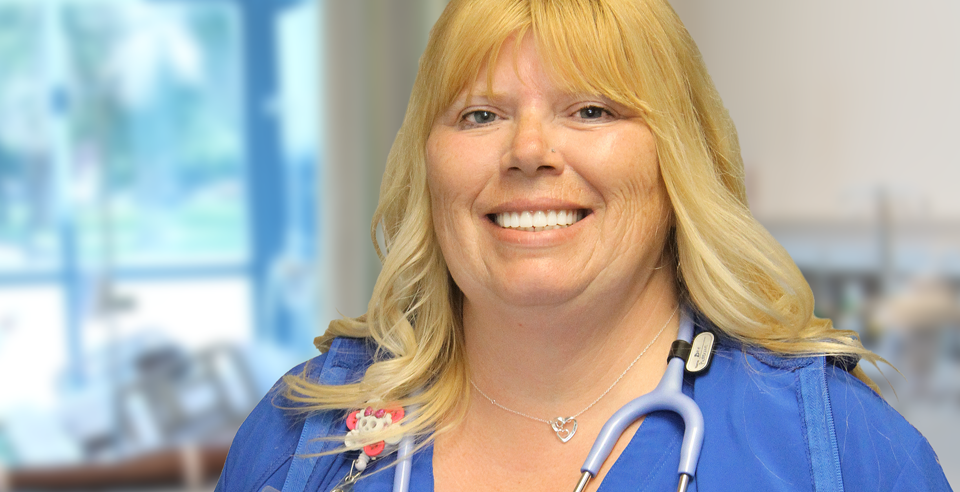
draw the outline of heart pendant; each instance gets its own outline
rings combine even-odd
[[[568,442],[575,434],[577,430],[577,421],[572,417],[564,418],[562,417],[558,417],[551,422],[551,427],[559,439],[564,443]],[[572,424],[572,426],[568,428],[566,424]]]

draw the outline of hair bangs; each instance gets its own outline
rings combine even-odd
[[[519,39],[529,34],[535,37],[538,51],[555,83],[569,92],[600,95],[644,113],[651,113],[657,93],[671,93],[672,87],[657,87],[667,72],[656,53],[671,49],[656,40],[663,39],[663,27],[652,21],[652,16],[644,12],[650,6],[633,0],[518,0],[508,1],[481,0],[468,2],[453,2],[437,23],[433,37],[438,42],[428,48],[423,58],[431,65],[425,67],[424,80],[432,85],[424,92],[432,96],[428,104],[429,125],[452,104],[463,91],[474,85],[485,67],[494,66],[502,55],[502,48],[509,38]],[[493,72],[487,71],[486,87],[491,87]]]
[[[649,57],[639,55],[650,51],[645,35],[636,34],[646,26],[631,26],[627,19],[643,19],[641,15],[622,15],[624,9],[637,10],[639,2],[626,2],[587,0],[540,0],[532,2],[532,30],[537,39],[540,55],[549,67],[551,76],[557,85],[571,92],[602,95],[618,103],[647,113],[651,108],[646,95],[652,73],[658,71],[650,67]],[[623,3],[612,8],[612,3]]]
[[[487,1],[461,2],[448,8],[438,22],[431,37],[438,41],[435,46],[429,46],[424,59],[434,61],[433,66],[423,67],[431,73],[423,79],[433,82],[427,92],[433,95],[428,112],[431,117],[430,124],[452,104],[462,92],[474,85],[485,66],[495,66],[505,41],[512,36],[526,32],[530,24],[530,10],[526,1],[516,0],[504,6],[502,2]],[[488,73],[487,87],[491,86],[492,73]]]

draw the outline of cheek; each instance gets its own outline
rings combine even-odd
[[[631,249],[640,245],[649,246],[659,241],[669,229],[672,222],[672,208],[661,177],[655,139],[644,126],[632,129],[616,135],[612,135],[601,145],[595,145],[591,149],[603,149],[602,155],[594,154],[593,164],[584,170],[585,178],[602,197],[605,209],[605,220],[599,226],[618,231],[614,234],[609,230],[603,232],[606,237],[632,237],[632,241],[622,241],[620,248]]]
[[[442,218],[457,216],[461,220],[471,215],[478,198],[489,182],[490,167],[488,161],[467,146],[471,142],[466,142],[446,136],[429,139],[426,151],[427,181],[434,212]]]
[[[660,175],[659,162],[655,143],[652,136],[647,131],[643,131],[633,139],[629,139],[634,145],[623,145],[620,157],[616,162],[621,163],[616,173],[627,185],[624,191],[627,195],[623,201],[632,207],[649,214],[659,215],[665,196],[665,192]]]
[[[428,184],[431,197],[435,197],[440,201],[449,201],[451,196],[456,195],[462,185],[458,183],[458,176],[463,173],[464,161],[457,153],[457,149],[446,135],[432,136],[428,139],[425,153]]]
[[[666,232],[672,228],[673,224],[673,208],[664,184],[658,174],[656,183],[650,193],[650,206],[647,212],[649,216],[649,223],[654,224],[654,229],[653,233],[665,237]]]
[[[450,169],[452,161],[449,157],[437,144],[433,137],[428,141],[426,153],[427,182],[435,221],[442,221],[444,213],[450,209],[449,204],[451,191],[453,190],[453,184],[450,176],[455,173]]]
[[[667,197],[660,176],[659,163],[655,143],[642,132],[634,131],[619,135],[611,135],[599,144],[595,142],[591,145],[581,145],[580,150],[574,158],[575,162],[579,162],[578,171],[586,181],[602,198],[606,207],[616,212],[636,214],[658,213]]]
[[[624,195],[619,202],[623,204],[621,211],[627,220],[640,230],[636,231],[646,237],[652,236],[669,229],[672,223],[672,207],[664,185],[660,176],[659,167],[654,167],[652,172],[646,172],[635,176],[622,191]]]
[[[469,205],[463,192],[464,188],[462,174],[458,167],[460,160],[448,150],[448,146],[442,145],[443,140],[438,144],[437,139],[431,138],[428,142],[426,151],[427,183],[430,196],[432,214],[435,232],[442,250],[445,256],[458,249],[456,243],[463,240],[457,224],[463,223],[463,213],[469,211]]]

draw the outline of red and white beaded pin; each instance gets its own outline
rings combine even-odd
[[[344,439],[345,447],[351,450],[362,450],[354,465],[357,471],[363,471],[369,462],[375,459],[386,451],[390,451],[402,440],[400,435],[367,445],[361,445],[365,440],[364,438],[375,432],[383,431],[401,420],[404,416],[404,409],[400,407],[391,407],[379,409],[369,406],[364,409],[351,412],[347,417],[346,424],[349,430]]]

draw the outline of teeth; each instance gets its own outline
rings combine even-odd
[[[536,232],[563,228],[573,224],[582,219],[585,215],[582,210],[548,210],[544,211],[536,211],[506,212],[495,215],[495,222],[502,227],[522,230],[532,232]]]
[[[546,227],[547,223],[547,219],[546,214],[542,211],[538,211],[534,213],[533,222],[533,226],[536,228],[541,228]]]
[[[529,228],[533,226],[533,222],[531,212],[525,211],[520,214],[519,227],[522,228]]]

